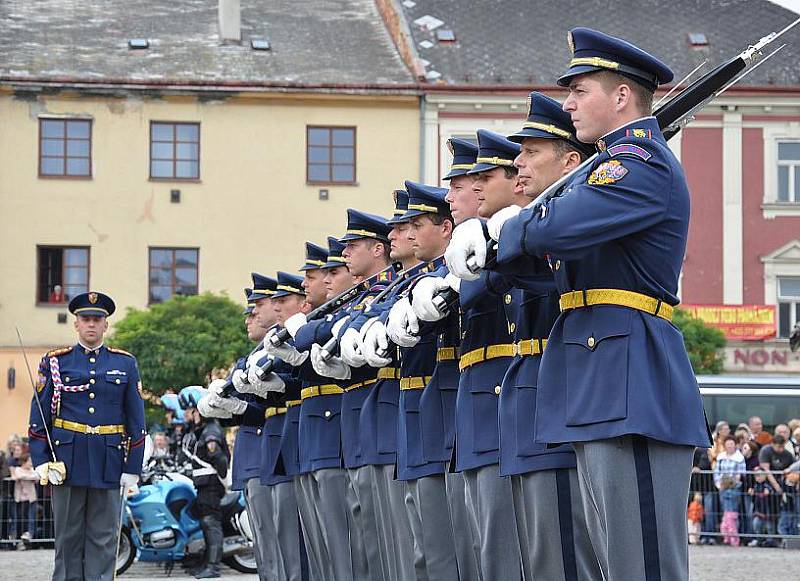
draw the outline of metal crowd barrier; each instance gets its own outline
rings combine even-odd
[[[37,501],[30,503],[17,503],[14,499],[14,489],[15,481],[10,478],[5,478],[0,483],[0,549],[11,549],[21,546],[52,546],[54,536],[52,511],[50,497],[50,488],[41,486],[36,482]]]
[[[687,518],[689,526],[689,543],[694,544],[728,544],[736,546],[763,546],[800,548],[800,488],[787,481],[782,472],[747,471],[736,476],[717,473],[712,470],[696,470],[692,472],[689,497],[687,503]],[[690,516],[697,516],[691,505],[693,501],[699,502],[703,509],[700,523],[693,523]],[[766,475],[771,475],[781,487],[781,493],[774,488]]]

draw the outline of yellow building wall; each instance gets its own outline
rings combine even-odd
[[[51,347],[75,342],[71,315],[65,325],[56,321],[64,307],[36,306],[36,245],[90,245],[90,288],[111,294],[122,314],[126,307],[145,308],[148,298],[148,247],[199,247],[199,291],[226,291],[235,300],[243,302],[240,289],[248,285],[251,269],[270,274],[278,270],[295,271],[302,263],[305,239],[325,246],[325,235],[343,235],[348,207],[391,216],[391,191],[419,175],[419,109],[417,97],[282,95],[240,95],[217,100],[199,100],[193,97],[138,97],[114,98],[59,94],[24,100],[0,91],[0,304],[0,357],[11,357],[16,349],[15,323],[21,327],[35,367],[41,354]],[[92,155],[93,179],[38,179],[38,117],[44,115],[75,115],[92,117]],[[149,181],[149,121],[187,121],[200,123],[200,181]],[[356,186],[306,185],[306,125],[348,125],[356,127]],[[0,438],[26,428],[28,392],[23,412],[0,413]],[[0,411],[29,389],[22,365],[17,365],[17,389],[9,391],[0,377]],[[182,191],[179,205],[169,202],[172,188]],[[328,188],[331,199],[321,202],[317,191]],[[0,372],[6,373],[8,360],[2,359]]]

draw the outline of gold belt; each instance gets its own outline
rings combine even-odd
[[[437,362],[446,361],[451,361],[456,359],[456,347],[443,347],[437,349],[437,354],[436,358]]]
[[[301,390],[301,399],[303,400],[321,395],[331,395],[344,393],[344,389],[337,385],[333,384],[327,384],[325,385],[313,386],[305,388]]]
[[[54,427],[68,430],[79,433],[88,434],[103,435],[122,434],[125,430],[125,426],[120,424],[114,425],[106,425],[92,426],[85,424],[62,419],[63,418],[55,418],[53,422]]]
[[[516,345],[517,355],[524,356],[542,355],[547,343],[547,339],[527,339],[519,341]]]
[[[471,366],[491,359],[503,357],[513,357],[517,352],[517,345],[512,343],[510,344],[500,344],[483,347],[470,351],[462,355],[459,361],[459,369],[462,371]]]
[[[613,305],[631,308],[662,318],[668,321],[672,321],[674,308],[660,300],[636,292],[617,289],[589,289],[585,291],[574,291],[562,294],[560,298],[560,307],[562,311],[596,305]]]
[[[406,377],[400,379],[400,389],[405,390],[424,389],[427,384],[429,383],[432,378],[431,376],[418,376],[414,377]]]
[[[270,418],[277,415],[281,415],[287,413],[287,407],[270,407],[265,409],[265,418]]]
[[[349,392],[359,388],[374,384],[379,380],[376,378],[356,383],[348,386],[344,388],[344,392]]]
[[[378,372],[377,379],[400,379],[400,368],[386,368],[381,368]]]
[[[296,406],[301,404],[303,400],[289,400],[285,402],[285,406],[288,408]]]

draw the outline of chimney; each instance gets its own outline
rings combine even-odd
[[[241,19],[240,0],[218,0],[218,12],[220,36],[222,43],[237,43],[241,42]]]

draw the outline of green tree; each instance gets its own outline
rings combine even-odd
[[[726,339],[723,332],[706,324],[701,320],[680,309],[676,309],[673,322],[683,333],[685,345],[695,374],[720,374],[723,370],[724,356],[721,349],[726,345]]]
[[[146,310],[128,309],[124,317],[116,325],[108,343],[133,353],[137,358],[143,384],[146,390],[156,395],[162,395],[167,388],[179,388],[189,385],[206,385],[212,369],[229,367],[235,360],[248,352],[252,347],[247,337],[241,313],[241,307],[226,296],[206,293],[196,296],[177,296],[163,303],[154,305]]]

